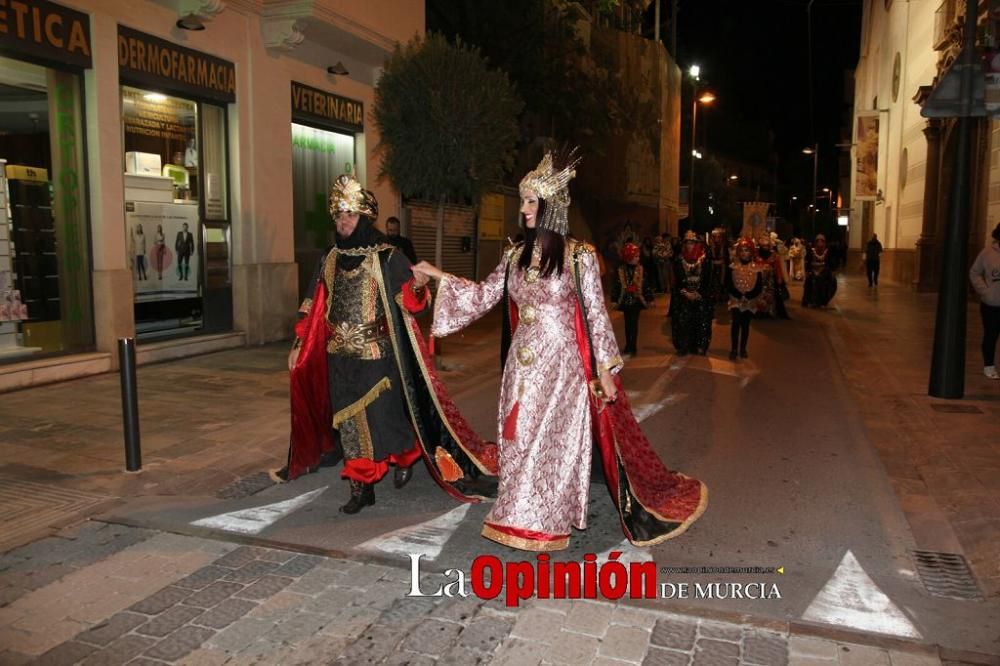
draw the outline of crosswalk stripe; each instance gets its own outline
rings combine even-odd
[[[356,548],[361,551],[384,553],[406,556],[422,555],[433,561],[439,556],[445,544],[464,519],[471,504],[461,504],[461,505],[436,518],[390,532],[361,543]]]
[[[191,522],[193,526],[219,529],[224,531],[245,534],[257,534],[280,519],[308,504],[318,497],[328,487],[325,486],[290,499],[275,503],[211,516]]]

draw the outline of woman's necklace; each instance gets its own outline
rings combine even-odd
[[[536,282],[540,276],[540,270],[541,250],[537,246],[533,248],[530,265],[525,272],[525,282],[529,284]]]

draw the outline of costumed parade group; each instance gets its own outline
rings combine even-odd
[[[635,545],[650,546],[683,533],[706,510],[708,490],[702,482],[666,467],[636,421],[617,372],[624,366],[605,303],[598,258],[592,246],[569,235],[569,187],[578,159],[549,153],[519,184],[523,239],[506,250],[494,272],[479,283],[445,273],[427,262],[413,264],[373,226],[379,212],[374,196],[349,174],[336,178],[329,199],[337,240],[319,261],[295,328],[295,341],[290,354],[291,432],[287,466],[271,473],[279,481],[289,481],[324,466],[343,463],[341,476],[349,481],[350,493],[340,511],[353,515],[376,502],[375,485],[393,468],[394,486],[404,488],[419,460],[442,489],[459,502],[493,502],[481,530],[484,537],[516,549],[553,552],[567,547],[573,530],[586,529],[592,457],[596,455],[625,536]],[[494,442],[483,439],[467,424],[435,370],[432,357],[416,318],[431,314],[431,336],[444,336],[463,329],[499,304],[504,312],[500,354],[503,369]],[[613,303],[626,314],[626,352],[635,354],[639,312],[650,302],[637,246],[621,266]],[[686,246],[674,280],[688,295],[692,313],[708,289],[710,264],[704,268]],[[705,351],[710,330],[701,329],[684,339],[692,351]],[[433,299],[428,281],[438,281]]]
[[[625,345],[618,347],[606,307],[602,281],[603,266],[593,246],[569,235],[569,189],[578,158],[550,153],[519,184],[522,239],[510,245],[492,274],[479,283],[449,274],[426,262],[411,264],[412,253],[374,227],[379,211],[375,197],[350,174],[339,175],[330,189],[329,208],[335,227],[335,242],[321,258],[300,308],[290,355],[291,433],[286,467],[271,472],[275,481],[287,482],[324,466],[340,465],[351,490],[340,511],[353,515],[376,502],[375,485],[393,469],[393,486],[403,489],[421,460],[435,482],[458,502],[492,502],[481,536],[516,549],[548,552],[567,548],[573,530],[586,529],[592,465],[601,470],[625,535],[634,545],[649,546],[683,533],[706,510],[708,490],[702,482],[666,467],[636,421],[618,375],[625,357],[636,355],[640,313],[651,305],[655,291],[670,292],[671,335],[678,355],[708,354],[716,305],[725,303],[731,320],[731,360],[747,358],[751,320],[757,317],[786,318],[787,278],[804,281],[803,306],[825,307],[836,292],[835,268],[823,235],[808,245],[795,238],[788,246],[772,234],[730,242],[721,228],[703,239],[689,231],[675,247],[666,236],[640,245],[628,225],[615,243],[621,262],[610,277],[611,306],[624,314]],[[472,430],[435,371],[432,349],[417,322],[420,315],[431,315],[430,335],[439,338],[461,330],[499,305],[503,310],[500,350],[502,374],[494,442]],[[438,282],[432,299],[429,281]]]

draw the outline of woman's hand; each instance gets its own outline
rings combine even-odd
[[[297,347],[291,350],[288,357],[288,368],[291,373],[296,364],[301,348]]]
[[[426,261],[422,261],[410,267],[411,271],[418,280],[422,275],[425,279],[425,284],[427,278],[432,278],[440,280],[444,276],[444,272]]]
[[[602,388],[604,392],[604,398],[606,402],[614,402],[617,398],[617,388],[612,373],[608,370],[604,370],[600,375],[600,380]]]

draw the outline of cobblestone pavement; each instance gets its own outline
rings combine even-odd
[[[0,663],[60,665],[247,664],[504,664],[520,666],[545,664],[793,666],[797,665],[930,666],[942,663],[935,654],[884,649],[645,609],[632,605],[580,600],[534,600],[517,609],[471,597],[405,597],[411,586],[410,571],[371,564],[89,522],[0,556],[0,584],[6,603],[0,611]],[[423,574],[420,588],[429,593],[446,580],[439,574]]]

